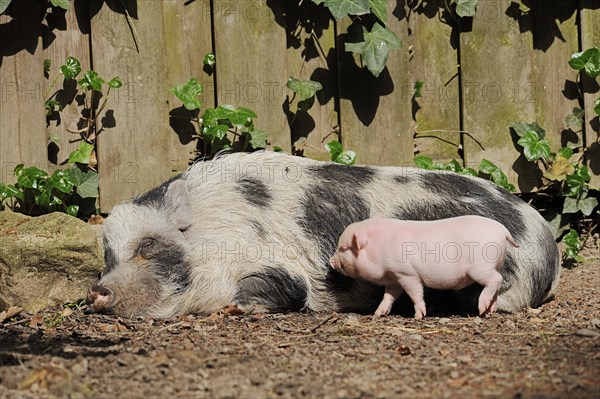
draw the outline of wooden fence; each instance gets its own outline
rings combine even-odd
[[[47,87],[68,55],[80,59],[85,69],[92,68],[104,77],[120,76],[125,86],[111,94],[105,128],[97,141],[102,210],[108,211],[115,203],[156,184],[187,167],[195,144],[186,129],[174,128],[179,101],[167,90],[195,75],[204,86],[204,107],[226,104],[249,107],[258,113],[257,126],[268,131],[271,143],[288,151],[299,137],[307,136],[306,156],[324,160],[323,140],[333,139],[332,129],[339,131],[344,147],[358,152],[358,164],[411,165],[415,150],[443,162],[455,158],[472,167],[484,157],[500,165],[521,191],[529,191],[538,183],[540,178],[520,154],[508,126],[513,121],[537,122],[546,129],[551,146],[556,150],[569,134],[564,119],[577,105],[576,72],[567,65],[571,52],[600,45],[600,2],[593,0],[549,2],[526,2],[530,9],[508,0],[479,0],[476,17],[454,22],[444,10],[444,0],[424,1],[412,8],[403,1],[390,1],[388,26],[402,39],[402,48],[391,53],[384,72],[375,79],[352,54],[342,50],[347,21],[334,22],[326,9],[307,0],[298,8],[298,0],[161,0],[76,0],[66,12],[55,9],[47,16],[41,0],[14,0],[5,14],[0,16],[0,159],[3,181],[11,180],[12,169],[18,162],[50,169],[63,162],[77,145],[66,129],[77,122],[80,111],[75,104],[62,111],[59,125],[53,120],[47,126],[44,105]],[[307,118],[295,120],[291,127],[286,114],[287,95],[286,82],[289,76],[319,81],[324,86]],[[597,84],[583,81],[586,116],[593,115],[593,100],[599,96]],[[586,118],[583,134],[589,144],[598,136],[598,119]],[[216,71],[211,76],[203,71],[203,55],[211,51],[216,55]],[[416,105],[411,97],[415,80],[425,81],[423,96]],[[49,132],[60,135],[59,150],[49,154],[47,145]],[[49,79],[43,75],[43,60],[53,61]],[[590,164],[597,186],[600,164]],[[600,152],[595,145],[592,158],[600,159]]]

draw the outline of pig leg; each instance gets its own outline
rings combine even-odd
[[[415,313],[414,318],[417,319],[422,319],[426,314],[426,307],[424,299],[424,289],[420,279],[418,276],[407,276],[399,279],[400,284],[409,297],[410,297],[414,304]]]
[[[383,315],[388,315],[390,312],[394,303],[402,293],[402,288],[397,285],[387,285],[385,288],[385,292],[383,298],[374,315],[374,317],[379,317]]]
[[[481,315],[488,311],[492,314],[496,308],[496,301],[503,279],[501,274],[496,270],[494,266],[491,270],[487,268],[474,268],[467,273],[471,279],[484,287],[480,295],[478,307],[479,313]]]

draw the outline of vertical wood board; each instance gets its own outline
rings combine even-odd
[[[276,23],[275,16],[284,14],[284,2],[270,2],[269,6],[265,0],[231,1],[225,0],[214,0],[214,24],[216,67],[216,86],[218,103],[250,108],[258,115],[255,126],[266,131],[272,144],[280,147],[287,151],[291,149],[290,130],[282,107],[286,97],[287,70],[286,65],[286,39],[285,28]]]
[[[403,44],[402,48],[390,52],[386,67],[376,79],[367,68],[360,67],[360,60],[344,50],[344,34],[348,27],[347,18],[341,21],[338,33],[338,64],[340,79],[340,103],[341,135],[344,148],[357,152],[357,163],[379,165],[412,165],[413,149],[411,107],[411,94],[404,95],[402,89],[410,86],[411,79],[408,69],[407,26],[404,19],[400,21],[392,15],[393,4],[388,4],[388,27],[396,33]]]
[[[0,15],[0,96],[0,182],[14,182],[13,171],[17,164],[24,163],[26,167],[35,166],[44,170],[47,163],[47,138],[45,128],[45,102],[44,98],[45,80],[43,74],[43,57],[40,20],[36,20],[35,16],[42,15],[44,11],[37,2],[30,0],[13,1],[6,11],[8,15]]]

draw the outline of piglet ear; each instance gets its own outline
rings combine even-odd
[[[172,223],[181,231],[188,229],[191,225],[192,215],[189,193],[184,179],[179,179],[172,182],[169,186],[165,195],[164,207],[167,212]]]
[[[355,256],[358,256],[359,251],[361,250],[366,246],[368,239],[366,232],[358,232],[353,234],[352,243],[352,244],[351,248]]]

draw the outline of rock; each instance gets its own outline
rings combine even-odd
[[[37,217],[31,217],[3,210],[0,214],[0,310],[13,305],[22,307],[28,312],[36,312],[50,305],[66,302],[73,302],[85,298],[87,289],[96,282],[103,267],[103,248],[96,230],[82,221],[62,213],[54,213]]]

